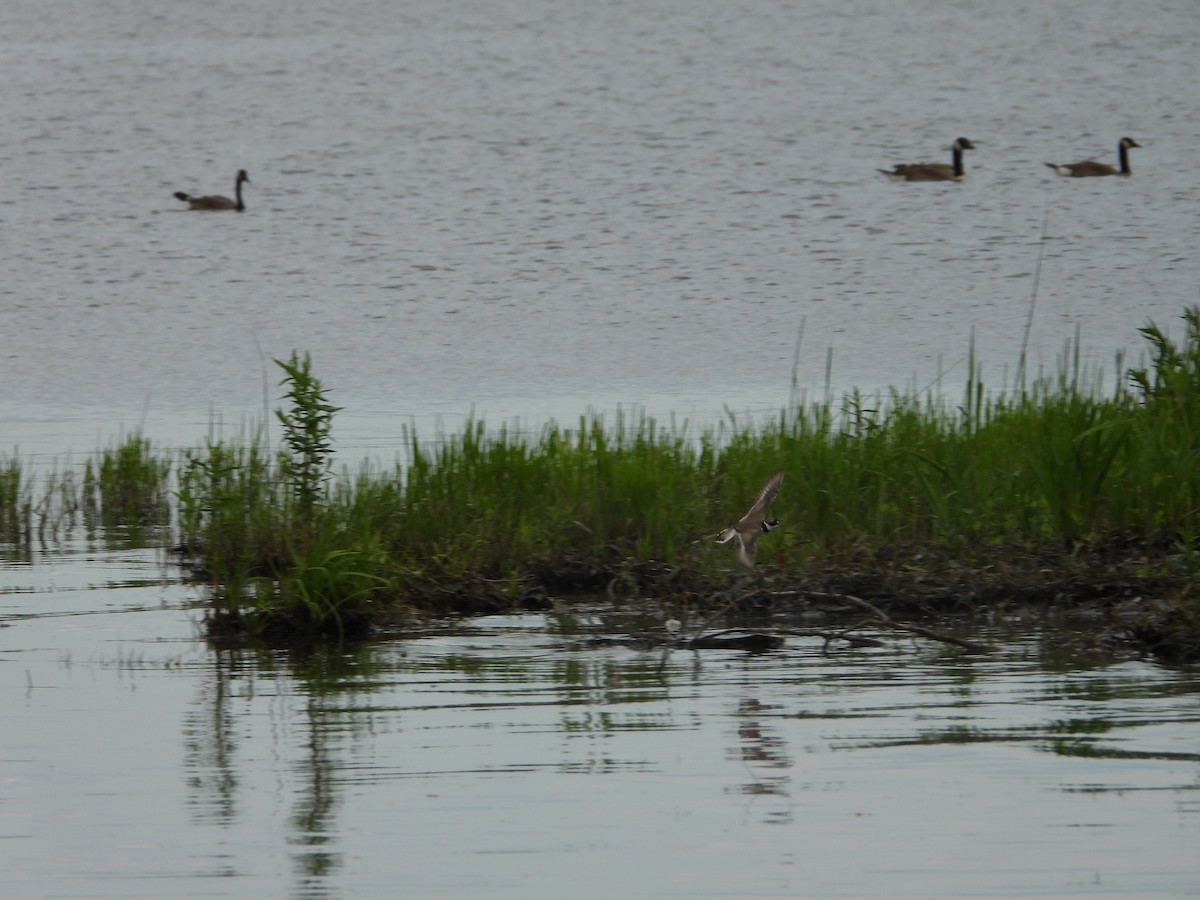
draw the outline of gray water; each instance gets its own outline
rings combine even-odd
[[[198,445],[212,426],[262,419],[279,392],[270,359],[305,350],[339,406],[334,435],[346,460],[398,453],[403,423],[455,429],[469,414],[529,424],[633,405],[703,423],[774,413],[793,396],[914,387],[959,396],[973,340],[988,385],[1010,386],[1025,347],[1031,372],[1052,371],[1077,335],[1083,365],[1110,384],[1142,351],[1137,329],[1152,319],[1177,334],[1180,310],[1196,301],[1197,9],[1194,2],[746,1],[255,2],[12,0],[0,5],[0,242],[0,446],[58,467],[137,426],[166,447]],[[217,653],[198,640],[201,594],[155,553],[116,549],[96,535],[27,558],[0,556],[0,892],[5,897],[1195,896],[1200,893],[1197,676],[1151,665],[1069,659],[1015,625],[995,658],[966,658],[920,640],[828,655],[802,638],[766,656],[581,650],[553,617],[482,619],[406,640],[310,657]],[[946,160],[955,136],[976,140],[964,184],[890,184],[875,171],[900,161]],[[1114,157],[1120,136],[1137,138],[1132,179],[1059,180],[1043,163]],[[231,193],[237,168],[250,170],[245,214],[189,214],[171,193]]]
[[[1199,18],[1193,1],[1003,4],[933,0],[597,2],[531,0],[226,4],[12,0],[0,9],[4,127],[0,137],[0,214],[7,274],[0,284],[0,358],[6,443],[37,453],[90,450],[104,437],[139,426],[167,446],[196,445],[216,418],[230,427],[256,417],[279,395],[273,359],[306,350],[340,406],[339,445],[350,454],[392,456],[402,422],[456,428],[467,415],[537,424],[632,405],[708,424],[723,415],[776,413],[797,388],[812,401],[850,389],[933,388],[958,401],[973,340],[991,388],[1012,384],[1028,331],[1028,371],[1056,371],[1065,344],[1078,335],[1086,363],[1114,384],[1116,352],[1141,353],[1140,325],[1176,326],[1183,307],[1197,302],[1195,164]],[[949,161],[948,144],[961,133],[977,141],[963,184],[891,184],[875,171],[901,161]],[[1042,163],[1096,157],[1112,163],[1122,135],[1137,138],[1132,179],[1059,179]],[[231,193],[237,168],[250,170],[246,214],[189,214],[171,192]],[[1032,303],[1045,218],[1045,259]]]
[[[2,572],[0,678],[5,721],[0,742],[0,848],[6,897],[868,897],[1188,897],[1200,888],[1200,677],[1141,662],[1093,664],[1060,656],[1050,642],[1009,629],[1000,655],[971,658],[932,643],[881,633],[882,648],[824,653],[820,639],[789,638],[784,650],[765,654],[581,648],[580,633],[607,633],[599,615],[495,617],[469,621],[405,640],[310,654],[214,652],[196,641],[196,597],[155,554],[82,543]]]

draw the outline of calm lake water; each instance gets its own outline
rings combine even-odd
[[[213,652],[196,640],[195,594],[153,553],[80,544],[2,572],[0,648],[5,726],[0,741],[0,851],[7,897],[738,897],[1195,896],[1200,883],[1200,673],[1180,674],[1140,661],[1090,667],[1058,657],[1052,644],[1008,635],[996,657],[968,657],[931,643],[883,634],[884,648],[823,653],[820,639],[791,638],[783,650],[762,655],[579,649],[578,628],[605,630],[598,616],[580,615],[573,634],[543,616],[484,618],[407,640],[311,654]]]
[[[1170,326],[1197,297],[1195,148],[1200,26],[1194,0],[1050,0],[1032,5],[940,0],[586,0],[441,0],[254,3],[11,0],[0,8],[4,127],[0,140],[0,219],[5,239],[5,277],[0,283],[0,363],[6,443],[37,453],[89,450],[124,426],[172,446],[198,444],[214,417],[235,426],[262,413],[280,378],[269,360],[305,350],[342,407],[337,433],[347,454],[392,456],[402,422],[456,427],[469,413],[530,423],[633,404],[710,423],[724,411],[770,413],[789,402],[798,339],[797,385],[813,400],[851,388],[942,387],[957,401],[973,337],[989,385],[1011,383],[1030,320],[1029,369],[1054,371],[1065,343],[1079,334],[1086,361],[1114,383],[1114,354],[1141,351],[1137,329],[1151,319]],[[903,161],[946,161],[955,136],[974,139],[964,184],[891,184],[875,170]],[[1132,178],[1063,179],[1042,163],[1096,157],[1114,163],[1120,136],[1137,138]],[[232,194],[236,169],[250,171],[246,214],[188,214],[172,192]],[[1045,216],[1047,240],[1036,304],[1030,304]]]
[[[395,456],[405,422],[430,437],[473,414],[529,426],[632,406],[701,423],[774,413],[793,396],[916,387],[958,398],[973,341],[988,385],[1010,385],[1025,347],[1031,372],[1056,370],[1064,345],[1078,337],[1083,364],[1109,386],[1142,351],[1137,329],[1151,320],[1173,329],[1196,293],[1198,15],[1194,0],[991,4],[976,0],[474,0],[197,2],[10,0],[0,5],[0,241],[0,445],[39,465],[64,467],[136,427],[162,447],[197,446],[212,427],[263,419],[279,393],[272,359],[307,351],[341,411],[333,426],[344,461]],[[0,867],[4,897],[389,896],[1198,896],[1198,678],[1142,663],[1090,667],[1059,659],[1032,635],[1009,635],[996,658],[969,659],[919,641],[826,656],[801,638],[766,656],[581,650],[542,617],[472,621],[436,634],[317,657],[218,654],[197,640],[200,596],[152,552],[111,550],[98,537],[24,559],[0,555]],[[903,161],[945,161],[955,136],[975,140],[963,184],[891,184],[875,171]],[[1132,179],[1059,179],[1042,163],[1114,158],[1120,136],[1136,138]],[[171,193],[231,193],[238,168],[250,171],[245,214],[189,214]]]

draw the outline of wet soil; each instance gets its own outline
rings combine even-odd
[[[999,621],[1040,621],[1061,632],[1063,641],[1125,655],[1148,655],[1171,665],[1189,665],[1200,661],[1200,597],[1191,554],[1173,541],[1123,537],[1097,543],[1057,546],[919,544],[879,546],[859,544],[832,553],[814,554],[788,567],[763,566],[752,572],[730,571],[714,577],[687,563],[641,562],[615,554],[611,560],[564,556],[534,560],[518,579],[430,572],[406,582],[401,593],[377,597],[368,605],[344,611],[337,622],[316,622],[271,612],[252,629],[238,616],[215,615],[209,619],[209,638],[222,644],[255,639],[271,644],[400,635],[430,618],[550,610],[563,603],[585,598],[627,607],[633,602],[653,606],[659,621],[700,617],[708,628],[806,629],[840,627],[866,619],[921,623],[994,624]],[[760,650],[773,642],[753,639],[746,645]]]

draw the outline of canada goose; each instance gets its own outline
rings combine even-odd
[[[747,568],[753,568],[755,564],[757,539],[761,533],[769,532],[779,526],[779,520],[766,518],[766,512],[777,495],[785,474],[780,470],[774,473],[761,490],[756,500],[748,512],[736,523],[718,534],[716,541],[723,544],[735,540],[735,555],[739,562]]]
[[[250,182],[246,170],[239,170],[236,177],[235,185],[236,201],[223,196],[214,195],[195,197],[183,192],[175,192],[174,196],[178,199],[189,204],[189,210],[212,211],[234,210],[240,212],[244,210],[245,206],[242,196],[242,182]]]
[[[951,146],[953,166],[941,163],[897,164],[892,171],[878,170],[890,179],[896,181],[944,181],[948,180],[961,181],[965,175],[962,156],[964,149],[974,149],[973,143],[965,137],[958,137]]]
[[[1090,160],[1076,163],[1066,164],[1045,163],[1048,167],[1052,168],[1058,175],[1069,177],[1085,177],[1119,175],[1127,176],[1131,175],[1128,154],[1129,148],[1136,148],[1142,146],[1129,137],[1123,137],[1120,141],[1118,147],[1120,169],[1116,168],[1110,165]]]

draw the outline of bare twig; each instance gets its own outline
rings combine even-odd
[[[804,593],[810,596],[841,601],[858,607],[870,613],[882,624],[888,627],[920,635],[937,641],[954,645],[973,653],[995,653],[1000,648],[958,638],[918,625],[896,621],[882,610],[864,599],[847,594],[806,591]]]

